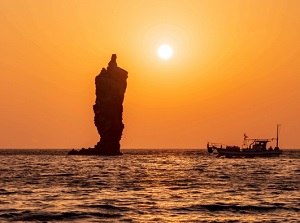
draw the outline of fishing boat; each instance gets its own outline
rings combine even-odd
[[[255,157],[278,157],[281,153],[282,155],[282,150],[280,150],[278,145],[279,141],[279,136],[278,138],[279,130],[279,126],[281,125],[277,125],[277,137],[275,138],[263,139],[253,139],[249,138],[245,133],[244,136],[244,142],[242,148],[238,146],[230,146],[220,143],[212,143],[208,142],[207,145],[207,149],[209,153],[214,153],[212,152],[217,151],[217,156],[234,157],[246,157],[250,158]],[[272,146],[268,147],[267,148],[267,144],[276,139],[276,146],[273,150]]]

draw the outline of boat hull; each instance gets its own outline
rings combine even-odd
[[[217,150],[219,156],[234,157],[277,157],[283,152],[280,150],[275,150],[257,151],[232,151],[220,148],[215,149]]]

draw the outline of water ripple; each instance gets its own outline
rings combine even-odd
[[[0,222],[24,222],[28,221],[37,222],[173,222],[295,222],[299,220],[300,186],[300,150],[288,151],[278,158],[272,159],[261,158],[247,159],[229,159],[217,158],[208,154],[203,150],[125,150],[122,157],[94,157],[66,156],[67,150],[4,150],[0,150]]]

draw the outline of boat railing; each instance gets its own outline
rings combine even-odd
[[[208,149],[209,147],[212,148],[225,148],[228,146],[226,144],[220,143],[216,143],[208,142],[207,145]]]

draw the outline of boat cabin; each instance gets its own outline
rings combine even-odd
[[[271,141],[268,139],[256,139],[250,144],[249,148],[257,151],[266,151],[267,149],[267,143]]]

